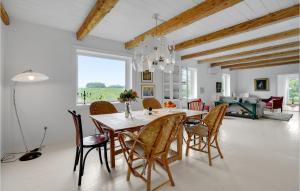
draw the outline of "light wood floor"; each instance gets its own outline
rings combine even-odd
[[[284,122],[265,119],[256,120],[236,118],[229,118],[225,119],[220,135],[221,146],[224,156],[224,161],[218,158],[213,161],[213,166],[209,168],[208,164],[207,155],[191,151],[191,156],[171,165],[171,170],[173,174],[175,182],[175,188],[167,185],[162,188],[162,190],[191,191],[196,191],[200,190],[207,191],[298,191],[299,185],[299,113],[294,113],[294,117],[288,122]],[[96,152],[91,153],[87,161],[85,173],[83,180],[82,187],[78,189],[77,184],[78,172],[73,173],[72,169],[75,151],[71,143],[64,145],[56,145],[48,146],[43,150],[43,154],[41,158],[32,161],[24,162],[18,162],[2,165],[1,173],[2,177],[2,191],[73,191],[77,190],[88,191],[104,191],[117,190],[128,191],[145,190],[145,184],[139,179],[132,177],[130,182],[126,182],[126,171],[127,167],[121,155],[118,156],[116,169],[109,175],[106,170],[104,165],[100,166],[99,158]],[[161,178],[167,177],[159,170],[158,173],[154,173],[153,184],[160,182]]]

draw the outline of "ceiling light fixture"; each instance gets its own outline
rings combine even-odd
[[[174,69],[175,61],[175,45],[169,45],[166,37],[162,35],[159,35],[157,31],[157,24],[159,19],[159,15],[154,13],[153,18],[155,19],[156,23],[156,30],[155,35],[147,35],[143,41],[134,49],[133,63],[136,70],[140,72],[147,70],[151,72],[155,72],[155,69],[159,69],[165,72],[172,73]]]

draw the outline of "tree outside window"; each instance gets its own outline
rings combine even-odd
[[[288,104],[299,104],[299,80],[295,78],[291,79],[288,79]]]

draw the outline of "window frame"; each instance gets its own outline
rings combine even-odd
[[[111,52],[93,49],[81,47],[74,47],[74,52],[76,72],[75,87],[75,105],[77,106],[81,106],[90,105],[90,103],[82,104],[84,103],[79,103],[77,102],[78,98],[78,87],[79,89],[78,82],[78,76],[79,72],[78,67],[78,55],[87,56],[107,59],[111,59],[125,61],[125,89],[131,89],[133,86],[133,78],[132,59],[130,55],[117,53],[118,54]],[[119,103],[119,101],[117,100],[112,100],[111,103]]]
[[[186,93],[187,97],[185,98],[183,98],[183,94],[181,94],[181,98],[189,100],[196,99],[198,95],[198,72],[197,68],[191,67],[182,67],[181,71],[182,70],[186,70],[186,82],[183,82],[181,78],[181,91],[183,91],[183,86],[185,85],[187,86]],[[189,87],[192,86],[192,90],[190,95],[189,93]],[[189,73],[192,73],[191,77],[192,77],[191,81],[190,79],[189,81]],[[181,72],[181,76],[182,74],[184,72]],[[182,79],[182,76],[181,77]]]
[[[231,75],[227,73],[222,73],[222,95],[225,96],[231,96]]]

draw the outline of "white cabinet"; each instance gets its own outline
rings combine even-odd
[[[163,73],[163,96],[164,102],[170,100],[174,101],[177,104],[179,104],[181,96],[181,68],[179,65],[175,65],[174,67],[174,71],[171,73]]]

